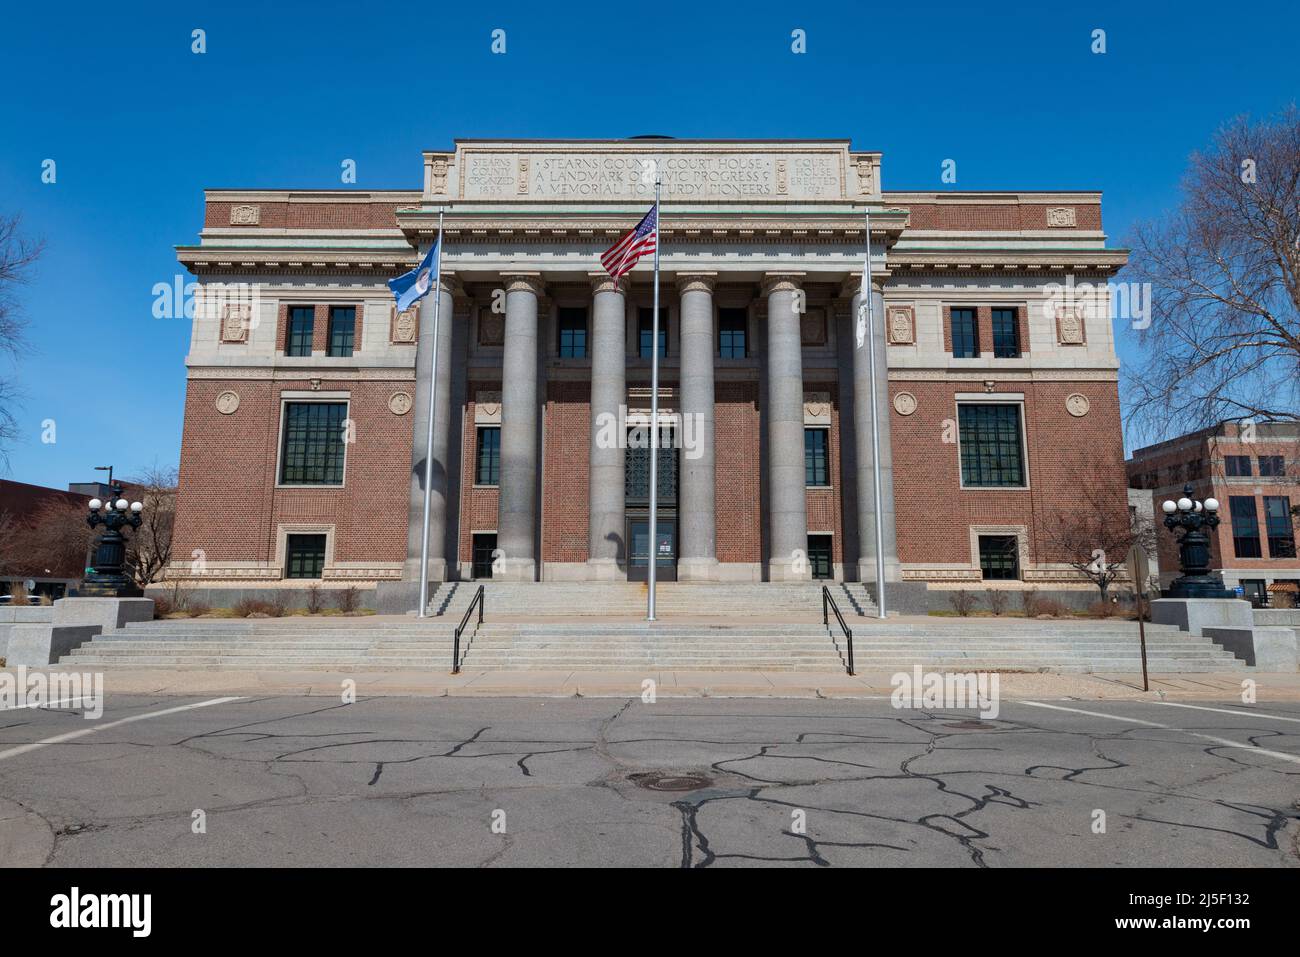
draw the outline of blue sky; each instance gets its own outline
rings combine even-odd
[[[1300,19],[1293,1],[1230,6],[1196,2],[917,4],[828,3],[482,4],[295,3],[10,4],[0,37],[9,90],[0,101],[0,210],[22,212],[28,231],[48,243],[33,282],[21,292],[32,340],[18,367],[25,435],[11,451],[7,478],[59,487],[92,477],[92,466],[114,462],[120,475],[179,458],[188,328],[184,320],[153,319],[151,288],[181,273],[172,246],[197,240],[204,187],[338,187],[341,161],[356,159],[359,188],[419,188],[421,152],[469,136],[610,137],[655,133],[687,137],[850,137],[856,148],[883,150],[885,189],[1102,189],[1106,229],[1121,245],[1132,223],[1173,205],[1186,157],[1234,114],[1270,115],[1297,97],[1294,45]],[[945,158],[958,162],[956,187],[939,183]],[[806,30],[807,54],[791,54],[791,30]],[[490,53],[491,31],[506,30],[507,54]],[[207,53],[191,53],[191,30],[206,30]],[[1091,53],[1091,32],[1105,29],[1107,53]],[[57,183],[41,183],[43,160],[57,162]],[[57,422],[57,442],[40,441],[46,418]]]

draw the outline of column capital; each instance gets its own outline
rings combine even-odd
[[[443,270],[441,274],[440,281],[445,287],[446,291],[454,297],[460,297],[464,295],[465,291],[463,284],[459,279],[455,272]]]
[[[676,283],[679,293],[698,292],[712,293],[716,285],[717,272],[691,272],[675,274]]]
[[[626,275],[615,280],[608,272],[602,271],[588,272],[594,294],[605,293],[615,293],[626,295],[630,287],[630,282]]]
[[[844,279],[840,291],[840,296],[847,298],[851,298],[859,294],[861,287],[862,273],[853,273]],[[879,293],[883,293],[883,283],[873,275],[871,284],[873,290]]]
[[[761,288],[763,296],[768,296],[774,292],[787,291],[794,291],[800,289],[804,278],[806,274],[802,272],[772,272],[764,275]]]
[[[499,275],[507,293],[512,292],[530,292],[539,297],[543,294],[545,285],[540,272],[503,272]]]

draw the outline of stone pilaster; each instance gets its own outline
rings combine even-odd
[[[679,556],[677,570],[679,581],[716,580],[719,574],[716,554],[714,372],[715,343],[713,297],[715,273],[678,274],[677,283],[680,296],[680,406],[682,437],[679,472]]]
[[[626,402],[626,280],[615,280],[606,273],[590,273],[593,286],[591,371],[591,426],[589,488],[589,549],[586,577],[595,580],[612,580],[622,577],[620,563],[626,562],[625,523],[625,438],[622,433],[620,409]]]
[[[494,570],[494,578],[510,581],[534,581],[536,576],[537,487],[539,462],[538,443],[538,305],[543,283],[538,273],[502,274],[506,292],[506,313],[502,369],[501,469],[499,489],[497,547],[503,553]]]
[[[767,411],[769,511],[769,543],[768,572],[771,581],[810,580],[811,570],[807,557],[807,522],[804,455],[804,400],[799,302],[801,274],[769,274],[763,282],[763,292],[767,299]]]

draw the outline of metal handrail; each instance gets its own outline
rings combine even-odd
[[[484,599],[485,589],[481,584],[454,633],[453,664],[451,674],[458,674],[460,670],[460,642],[461,636],[476,606],[478,610],[478,617],[475,629],[484,622]]]
[[[855,675],[854,666],[853,639],[852,631],[847,625],[827,586],[822,586],[823,606],[823,622],[829,631],[829,611],[833,610],[839,624],[845,635],[847,648],[847,673],[851,676]]]

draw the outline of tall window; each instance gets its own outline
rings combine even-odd
[[[971,358],[979,356],[979,350],[976,313],[976,309],[960,308],[953,308],[951,312],[951,326],[952,354],[954,358]]]
[[[1019,404],[963,404],[958,406],[960,454],[962,484],[967,487],[1022,487],[1026,484]]]
[[[1285,496],[1264,496],[1264,506],[1270,558],[1296,558],[1295,538],[1291,514],[1290,498]]]
[[[312,352],[314,321],[314,306],[292,306],[289,310],[289,318],[288,339],[286,343],[286,356],[310,356]]]
[[[356,311],[355,306],[340,307],[330,307],[329,318],[328,355],[336,357],[349,357],[353,355],[355,331]]]
[[[1190,482],[1204,478],[1204,458],[1199,458],[1191,461],[1187,465],[1187,477]]]
[[[1251,460],[1250,456],[1242,455],[1229,455],[1224,458],[1226,476],[1232,477],[1250,477],[1252,473]]]
[[[285,404],[280,484],[309,485],[341,485],[343,481],[345,447],[344,432],[347,410],[347,402],[290,402]]]
[[[585,358],[587,354],[587,313],[585,308],[561,308],[558,315],[559,333],[559,357],[564,358]]]
[[[719,310],[719,357],[726,359],[742,359],[747,357],[747,309],[725,308]]]
[[[288,535],[286,542],[286,578],[317,579],[322,577],[325,553],[325,535]]]
[[[832,536],[823,534],[810,534],[807,538],[807,554],[813,580],[820,580],[831,579],[833,572],[833,565]]]
[[[979,536],[978,540],[980,564],[983,580],[1015,580],[1019,578],[1017,537],[1013,535],[994,535],[990,536]]]
[[[1239,558],[1262,558],[1258,519],[1255,498],[1251,496],[1230,496],[1230,513],[1235,555]]]
[[[500,428],[495,426],[485,426],[477,428],[475,484],[489,486],[498,485],[500,476]]]
[[[1258,459],[1258,474],[1262,477],[1283,477],[1286,473],[1284,457],[1280,455],[1260,455]]]
[[[828,442],[828,430],[824,428],[805,428],[805,470],[807,486],[830,486]]]
[[[1019,339],[1018,317],[1015,309],[1004,308],[992,310],[992,327],[994,354],[995,358],[1017,358],[1021,356],[1021,345]]]
[[[654,333],[653,324],[653,308],[640,308],[638,314],[638,357],[645,359],[652,358],[651,345]],[[662,359],[667,356],[668,330],[668,310],[661,307],[659,318],[659,355]]]

